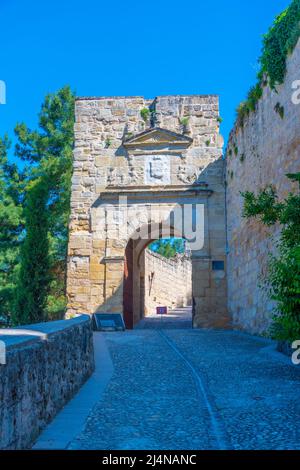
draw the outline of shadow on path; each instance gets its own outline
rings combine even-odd
[[[177,308],[171,311],[166,315],[151,315],[146,317],[138,323],[135,327],[135,329],[170,329],[168,330],[177,329],[192,329],[192,307],[184,307],[182,308]]]

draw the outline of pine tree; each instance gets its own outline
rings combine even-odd
[[[75,96],[67,85],[56,93],[46,96],[39,115],[39,125],[37,130],[31,130],[23,123],[17,125],[15,131],[17,142],[14,151],[15,155],[25,162],[25,169],[20,171],[16,165],[9,163],[8,155],[10,144],[7,138],[0,139],[0,316],[13,316],[13,322],[22,324],[34,321],[38,321],[42,318],[61,318],[65,309],[66,266],[72,166],[72,155],[74,139],[74,110]],[[40,297],[31,290],[31,276],[35,284],[43,287]],[[30,313],[29,305],[37,300],[37,307]],[[25,197],[27,202],[26,215],[24,222],[24,205]],[[44,222],[39,226],[42,231],[41,236],[38,234],[39,220]],[[37,243],[36,250],[33,245],[35,238]],[[32,256],[37,251],[41,256]],[[20,248],[24,241],[24,245],[20,255]],[[32,215],[28,212],[32,207]],[[41,267],[37,266],[40,259]],[[45,299],[45,292],[49,293]],[[46,239],[46,226],[48,238]],[[35,273],[39,273],[37,279]]]
[[[21,241],[21,235],[24,228],[23,219],[23,208],[25,172],[20,172],[15,164],[10,164],[8,160],[8,153],[10,146],[10,142],[6,135],[0,142],[0,317],[9,320],[13,302],[19,261],[19,249]]]
[[[177,253],[181,254],[184,253],[185,249],[185,242],[183,239],[177,238],[171,238],[169,239],[161,239],[151,243],[149,247],[151,251],[155,252],[168,259],[175,257]]]
[[[49,191],[48,206],[48,213],[50,268],[53,274],[47,301],[47,310],[48,318],[59,318],[64,314],[66,299],[65,295],[66,283],[66,273],[68,230],[70,203],[73,147],[74,143],[74,112],[75,96],[67,85],[56,93],[47,95],[41,109],[39,117],[39,126],[37,130],[31,130],[24,123],[17,125],[15,130],[18,140],[15,153],[21,159],[31,164],[30,181],[40,177],[47,186]]]
[[[15,307],[13,314],[13,324],[23,324],[36,323],[46,319],[45,311],[50,279],[49,273],[50,267],[49,253],[48,222],[48,212],[47,203],[49,195],[49,191],[43,180],[37,180],[32,184],[27,196],[27,203],[25,209],[25,216],[26,236],[21,251],[21,262],[17,287]]]

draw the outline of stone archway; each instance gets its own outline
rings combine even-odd
[[[131,329],[144,317],[143,312],[145,305],[145,251],[152,242],[161,239],[177,237],[180,238],[180,234],[174,227],[164,226],[161,224],[144,225],[136,230],[144,234],[152,232],[156,234],[156,238],[138,238],[136,235],[128,240],[125,250],[124,263],[123,296],[123,315],[126,328]]]
[[[190,218],[197,214],[198,207],[202,208],[204,228],[195,227],[195,239],[203,238],[203,243],[193,248],[193,272],[194,326],[222,326],[227,322],[226,305],[226,278],[225,196],[223,174],[222,145],[218,132],[218,98],[214,96],[170,96],[157,98],[152,102],[139,97],[122,98],[79,99],[76,103],[74,166],[72,189],[68,272],[67,280],[68,314],[101,312],[106,313],[119,312],[126,316],[135,300],[125,287],[134,281],[131,277],[131,258],[137,255],[139,244],[135,241],[131,243],[132,234],[149,222],[149,210],[160,208],[166,213],[154,223],[168,223],[169,228],[173,223],[175,209],[183,210],[186,206],[191,209]],[[143,108],[149,108],[152,120],[145,123],[141,115]],[[183,128],[181,124],[181,116],[188,116],[189,124]],[[152,235],[149,240],[159,238]],[[125,303],[122,297],[125,290]]]
[[[192,301],[193,291],[191,279],[192,279],[192,259],[185,253],[178,255],[174,258],[168,259],[148,249],[153,242],[160,240],[171,240],[177,237],[164,238],[162,233],[159,239],[140,242],[132,239],[128,241],[125,251],[123,293],[123,315],[126,328],[131,329],[142,319],[153,316],[157,306],[166,306],[170,314],[175,308],[192,307]],[[155,297],[151,299],[151,293]],[[182,293],[181,297],[178,296]]]

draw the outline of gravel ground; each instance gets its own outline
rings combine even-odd
[[[105,337],[114,365],[114,373],[101,400],[91,412],[83,432],[69,445],[69,449],[105,449],[109,450],[126,449],[168,450],[189,449],[300,449],[300,369],[283,360],[278,353],[269,352],[269,341],[232,331],[208,331],[183,328],[175,320],[173,327],[167,319],[153,325],[144,322],[139,329],[118,333],[106,333]]]

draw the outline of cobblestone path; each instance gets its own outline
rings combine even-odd
[[[159,449],[200,449],[300,449],[300,369],[292,365],[289,359],[274,351],[269,341],[230,331],[208,331],[179,328],[178,321],[172,325],[167,319],[156,323],[153,319],[136,330],[123,333],[108,333],[104,334],[114,366],[114,373],[101,399],[89,415],[83,432],[69,444],[68,449]]]

